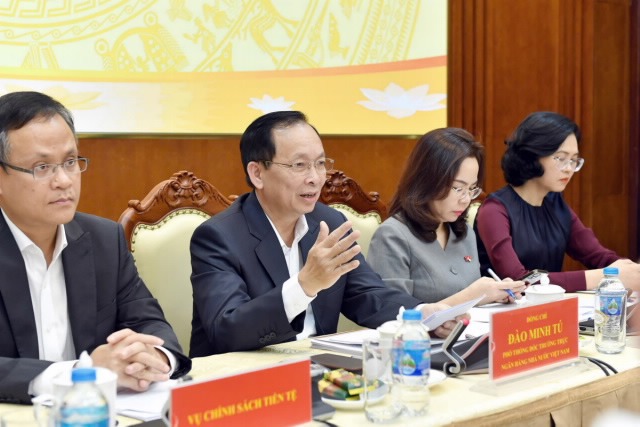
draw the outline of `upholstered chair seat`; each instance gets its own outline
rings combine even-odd
[[[193,310],[193,303],[191,281],[190,239],[194,231],[202,222],[229,206],[231,202],[209,183],[196,177],[192,172],[182,171],[174,174],[171,179],[163,181],[155,186],[142,201],[132,200],[118,221],[123,225],[139,274],[161,306],[167,319],[172,326],[184,351],[188,354]]]

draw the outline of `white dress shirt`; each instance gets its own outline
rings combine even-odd
[[[51,365],[30,382],[29,394],[34,395],[53,392],[52,379],[64,372],[69,372],[77,361],[68,314],[66,286],[61,254],[67,243],[64,225],[58,225],[55,246],[51,263],[47,266],[45,255],[41,249],[8,218],[4,211],[0,209],[22,255],[25,265],[36,326],[39,352],[39,359],[56,362]],[[156,347],[168,356],[171,368],[170,374],[174,371],[177,361],[173,354],[162,347]]]
[[[69,325],[69,318],[67,308],[67,294],[61,255],[62,251],[67,245],[66,237],[63,224],[58,226],[56,240],[52,260],[48,267],[43,251],[24,234],[6,215],[3,210],[3,215],[15,239],[24,260],[27,275],[38,339],[39,358],[43,360],[58,361],[69,360],[75,358],[75,350]]]
[[[291,247],[287,246],[271,220],[267,215],[269,221],[277,237],[282,249],[288,269],[290,277],[282,286],[282,294],[285,311],[289,322],[292,322],[294,318],[302,312],[306,310],[303,330],[295,337],[300,340],[316,334],[316,330],[315,321],[311,303],[316,298],[307,296],[298,281],[298,274],[301,268],[302,262],[302,258],[299,247],[299,242],[308,231],[308,226],[305,215],[302,215],[296,223],[294,233],[294,238]]]
[[[297,340],[305,339],[316,334],[315,320],[311,304],[316,296],[311,297],[307,296],[298,281],[298,276],[302,263],[302,257],[299,248],[299,242],[308,231],[308,225],[304,214],[300,217],[296,224],[294,232],[294,239],[291,247],[287,246],[281,237],[272,221],[267,215],[268,220],[274,231],[282,248],[289,272],[290,278],[284,282],[282,289],[282,294],[285,311],[289,322],[302,312],[306,310],[304,325],[302,332],[296,335]],[[400,307],[397,319],[400,320],[404,307]],[[420,304],[413,309],[420,310],[427,304]]]

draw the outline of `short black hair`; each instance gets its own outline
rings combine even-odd
[[[538,159],[551,155],[556,152],[569,135],[574,134],[579,144],[581,137],[580,129],[577,124],[567,117],[554,112],[534,112],[525,118],[518,126],[513,133],[505,142],[507,148],[502,158],[501,165],[506,182],[517,187],[522,185],[529,180],[543,175],[545,171]]]
[[[10,145],[8,135],[9,131],[20,129],[35,119],[41,118],[50,119],[56,115],[60,115],[68,125],[77,140],[72,113],[58,101],[43,93],[30,91],[21,91],[6,94],[0,97],[0,162],[7,162],[10,149]]]
[[[299,111],[278,111],[265,114],[255,119],[246,129],[240,139],[240,149],[242,162],[245,173],[245,178],[248,185],[253,188],[254,187],[247,172],[247,167],[250,162],[255,161],[271,161],[275,155],[276,149],[272,130],[277,129],[286,128],[298,123],[304,123],[308,124],[317,132],[314,127],[310,125],[305,114]]]

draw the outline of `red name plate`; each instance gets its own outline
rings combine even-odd
[[[490,335],[491,345],[489,369],[490,377],[494,380],[502,379],[553,365],[564,363],[578,357],[578,298],[569,298],[563,300],[520,308],[503,312],[492,313]]]
[[[275,366],[227,377],[189,384],[171,389],[171,418],[172,426],[262,426],[286,426],[309,422],[311,418],[311,394],[310,363],[308,359],[296,362],[279,364]]]

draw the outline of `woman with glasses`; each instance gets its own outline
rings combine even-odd
[[[592,231],[584,225],[564,200],[562,193],[574,174],[582,168],[585,159],[579,157],[580,128],[566,116],[551,112],[535,112],[526,117],[506,142],[507,148],[501,163],[507,186],[489,196],[480,208],[476,220],[476,228],[481,265],[483,271],[490,267],[499,275],[517,278],[522,278],[535,269],[548,270],[551,283],[562,286],[569,292],[595,288],[602,277],[602,268],[611,265],[619,268],[621,281],[626,284],[637,283],[640,276],[640,266],[629,260],[621,260],[617,254],[601,245]],[[563,260],[566,253],[592,270],[563,272]]]
[[[524,288],[524,282],[500,281],[480,276],[480,268],[474,231],[467,226],[466,216],[469,205],[482,191],[478,184],[483,175],[484,157],[482,146],[465,130],[456,128],[444,128],[430,131],[419,140],[410,155],[390,207],[390,217],[376,231],[372,238],[367,258],[368,263],[382,278],[388,286],[403,290],[426,303],[441,302],[454,305],[485,295],[480,304],[494,302],[512,302]]]

